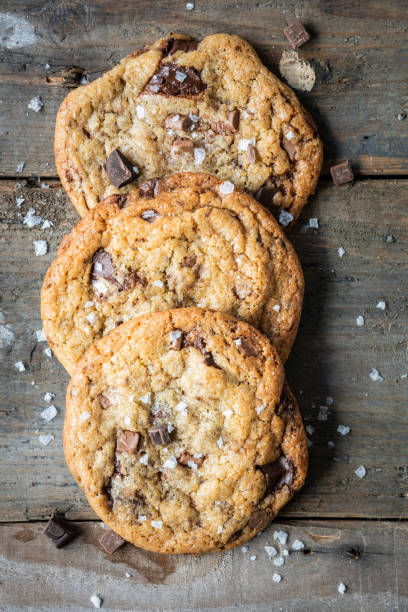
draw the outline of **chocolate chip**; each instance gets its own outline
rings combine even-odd
[[[294,162],[296,156],[297,148],[295,144],[283,137],[282,142],[282,146],[288,155],[289,159]]]
[[[177,351],[181,350],[182,347],[184,342],[184,335],[182,331],[177,329],[172,331],[171,331],[169,335],[170,341],[170,346],[172,350],[176,350]]]
[[[195,266],[197,260],[195,255],[190,255],[192,256],[185,256],[182,261],[180,265],[182,267],[186,267],[191,268]]]
[[[191,463],[194,463],[197,467],[201,466],[205,458],[206,457],[198,457],[198,458],[186,451],[184,451],[180,457],[178,461],[182,464],[188,466],[190,462]]]
[[[286,388],[286,384],[283,389],[279,403],[276,409],[276,414],[282,418],[286,418],[294,414],[294,407]]]
[[[97,398],[103,409],[105,410],[111,407],[112,405],[111,401],[105,396],[101,393],[97,395]]]
[[[170,38],[166,43],[165,47],[163,49],[163,57],[174,54],[177,50],[178,51],[188,52],[196,50],[199,44],[199,41],[189,41],[177,39]]]
[[[189,98],[194,98],[203,92],[206,86],[201,79],[200,73],[195,68],[169,63],[165,63],[160,69],[150,80],[145,87],[143,93],[152,94],[160,94],[166,96],[177,96]]]
[[[254,163],[256,160],[256,150],[254,146],[250,143],[249,143],[247,147],[246,152],[247,158],[250,163]]]
[[[235,343],[239,351],[248,357],[255,357],[259,356],[259,352],[257,346],[252,339],[244,336],[240,336],[240,337],[234,340]]]
[[[255,197],[263,206],[268,207],[273,206],[273,201],[274,195],[278,192],[277,188],[273,186],[264,185],[256,192]]]
[[[110,529],[109,529],[100,537],[99,542],[103,548],[108,554],[112,554],[122,546],[126,541],[119,535]]]
[[[103,250],[98,250],[94,255],[92,259],[91,280],[97,280],[103,278],[113,283],[118,286],[120,286],[120,284],[115,277],[115,270],[113,262],[110,254]]]
[[[174,141],[172,148],[172,152],[176,154],[183,153],[188,153],[192,155],[194,152],[194,144],[191,140],[187,139],[179,139]]]
[[[344,551],[343,555],[349,557],[353,558],[355,560],[359,560],[361,556],[361,554],[360,550],[356,547],[352,547],[349,549]]]
[[[204,361],[205,365],[219,369],[221,369],[221,368],[215,361],[212,353],[211,352],[207,352],[203,354],[204,358]]]
[[[153,209],[149,209],[145,211],[140,215],[143,220],[149,223],[153,223],[154,222],[156,218],[160,216],[158,212]]]
[[[121,208],[123,208],[126,206],[129,194],[117,194],[116,197],[116,201],[117,205]]]
[[[178,114],[171,114],[166,117],[165,122],[165,128],[170,129],[188,131],[192,127],[193,123],[191,119],[187,116]]]
[[[250,529],[254,529],[258,531],[263,529],[270,523],[271,519],[271,511],[267,509],[263,510],[257,510],[252,513],[248,522],[248,526]]]
[[[75,530],[62,516],[55,512],[51,517],[44,531],[45,535],[50,538],[57,549],[61,548],[73,539],[77,534]]]
[[[120,188],[126,185],[136,178],[138,173],[127,158],[117,149],[114,149],[106,161],[105,170],[110,181],[115,187]]]
[[[121,430],[117,438],[116,449],[118,452],[122,452],[133,455],[137,452],[141,441],[141,437],[139,433],[127,430]]]
[[[334,185],[339,185],[353,181],[354,176],[349,160],[331,167],[330,170]]]
[[[238,131],[240,116],[240,111],[237,109],[232,109],[234,110],[228,112],[228,121],[231,125],[231,127],[232,131],[236,132]]]
[[[170,435],[168,431],[168,426],[165,424],[149,428],[148,431],[151,441],[153,445],[168,445],[171,441]]]
[[[139,187],[139,191],[140,197],[144,198],[148,198],[150,199],[156,196],[158,191],[159,183],[159,178],[152,178],[142,183]]]
[[[297,20],[288,27],[284,29],[284,33],[287,38],[293,49],[295,49],[301,46],[310,40],[310,34],[309,34],[300,20]]]
[[[273,462],[268,463],[262,466],[257,466],[264,474],[266,481],[266,489],[268,493],[273,493],[282,489],[286,484],[291,490],[295,474],[295,469],[294,464],[283,455],[279,459]]]

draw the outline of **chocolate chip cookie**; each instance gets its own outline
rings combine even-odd
[[[123,324],[93,345],[79,362],[67,391],[64,443],[65,456],[70,469],[96,513],[116,533],[136,546],[153,551],[169,553],[200,553],[227,549],[241,544],[266,527],[280,509],[303,485],[307,468],[307,448],[305,434],[296,401],[284,383],[284,372],[276,350],[262,334],[246,323],[224,314],[195,308],[187,308],[145,315]]]
[[[285,361],[295,337],[300,317],[303,293],[303,277],[300,265],[293,248],[272,215],[248,194],[234,189],[233,184],[210,176],[190,173],[177,175],[158,181],[151,181],[129,194],[111,196],[89,212],[63,241],[58,253],[45,278],[42,291],[42,315],[46,336],[56,356],[70,372],[88,347],[97,339],[121,323],[147,312],[190,306],[198,306],[230,313],[259,327],[272,341]]]
[[[253,194],[274,213],[283,227],[290,227],[316,186],[322,163],[322,146],[313,121],[291,90],[266,69],[251,46],[238,36],[216,34],[195,42],[184,35],[174,34],[130,55],[102,77],[71,92],[63,102],[57,116],[55,139],[56,166],[63,185],[82,216],[102,199],[112,194],[126,193],[148,179],[183,171],[207,172],[233,182],[236,186]]]

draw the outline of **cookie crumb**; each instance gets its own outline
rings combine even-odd
[[[384,379],[376,368],[372,368],[369,375],[371,380],[375,382],[382,382]]]
[[[364,465],[360,465],[355,471],[355,474],[361,479],[365,477],[367,472],[366,473],[366,469]]]
[[[43,108],[44,104],[40,98],[39,96],[36,96],[32,98],[28,104],[28,108],[38,113],[42,108]]]
[[[339,425],[337,428],[337,432],[344,436],[348,434],[350,432],[350,428],[349,426]]]
[[[46,254],[48,250],[48,246],[46,241],[44,240],[41,240],[37,241],[33,241],[35,255],[38,256],[42,256]]]
[[[21,372],[25,371],[25,367],[23,362],[21,361],[19,361],[14,364],[18,371]]]
[[[356,317],[356,322],[357,326],[361,327],[364,326],[365,322],[364,316],[360,315]]]
[[[97,595],[93,595],[90,599],[91,602],[95,608],[101,608],[102,603],[102,599]]]
[[[338,586],[338,592],[342,595],[344,595],[347,589],[347,587],[344,583],[340,583]]]
[[[279,63],[279,70],[281,75],[291,87],[304,91],[310,91],[312,90],[316,80],[316,75],[310,63],[300,59],[297,51],[291,50],[284,50]]]

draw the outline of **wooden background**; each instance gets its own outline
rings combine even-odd
[[[375,612],[408,610],[408,485],[407,352],[408,178],[407,120],[408,104],[408,5],[404,1],[354,0],[287,1],[197,0],[195,10],[187,12],[183,1],[127,0],[1,0],[0,5],[0,300],[0,332],[15,336],[11,344],[0,340],[0,610],[91,610],[90,596],[99,593],[105,610],[223,610],[285,611],[356,610]],[[35,330],[40,330],[39,293],[43,277],[61,239],[79,218],[58,184],[53,157],[53,128],[58,104],[83,75],[92,80],[127,53],[171,31],[184,31],[198,38],[214,32],[237,33],[251,41],[267,65],[276,71],[282,51],[289,47],[282,30],[298,16],[314,36],[298,53],[312,62],[318,78],[312,92],[298,94],[317,122],[324,142],[326,165],[316,193],[291,234],[304,268],[307,289],[301,329],[287,367],[288,378],[299,399],[306,423],[313,426],[310,474],[305,487],[271,527],[249,544],[249,552],[236,551],[202,557],[153,555],[126,545],[111,558],[102,552],[97,542],[102,529],[65,467],[61,442],[65,388],[69,378],[57,361],[44,355],[45,343],[36,343]],[[59,552],[41,533],[46,520],[56,507],[80,523],[81,537]],[[272,541],[277,525],[304,542],[310,553],[292,552],[283,568],[275,568],[262,547]],[[326,174],[330,163],[350,158],[356,173],[355,183],[335,188]],[[57,418],[47,424],[39,417],[47,390],[56,394]],[[54,224],[51,229],[28,228],[21,220],[30,207]],[[34,257],[32,240],[47,239],[50,252],[42,257]],[[325,405],[327,395],[334,399],[327,422],[317,420],[320,405]],[[45,106],[38,114],[27,108],[28,101],[39,94]],[[51,432],[56,438],[46,449],[39,443],[38,435]],[[319,230],[303,229],[310,216],[319,218]],[[380,370],[384,382],[373,382],[368,375],[372,367]],[[362,551],[359,561],[344,554],[353,546]],[[347,437],[336,432],[339,423],[352,427]],[[368,471],[362,480],[353,472],[362,464]],[[13,364],[22,359],[27,370],[19,374]],[[283,575],[280,585],[271,581],[274,570]],[[341,581],[349,588],[343,597],[336,590]],[[375,308],[380,299],[388,303],[385,312]],[[365,326],[356,327],[356,316],[365,316]],[[347,253],[340,259],[336,250],[342,245]],[[21,161],[25,163],[22,174],[15,173]],[[33,44],[23,44],[28,31]],[[18,209],[16,197],[26,198]]]

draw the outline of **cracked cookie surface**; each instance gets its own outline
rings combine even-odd
[[[251,46],[238,36],[215,34],[195,43],[183,35],[174,34],[130,55],[99,79],[70,93],[63,102],[57,116],[55,136],[55,152],[57,169],[63,185],[81,215],[111,194],[128,192],[147,179],[185,171],[207,172],[232,181],[238,187],[254,194],[287,227],[296,219],[310,194],[314,192],[322,164],[322,146],[313,121],[293,92],[264,66]],[[109,156],[116,150],[129,161],[129,173],[122,187],[114,187],[105,169]]]
[[[272,340],[282,359],[286,360],[295,337],[300,318],[303,294],[303,277],[300,265],[293,248],[271,214],[249,195],[237,190],[224,194],[225,188],[233,186],[208,175],[189,173],[172,176],[149,185],[156,194],[153,198],[146,197],[146,184],[127,195],[111,196],[87,214],[63,241],[57,255],[45,278],[42,291],[41,309],[45,332],[50,345],[56,356],[70,372],[88,347],[97,339],[121,323],[148,312],[188,306],[198,306],[230,313],[258,327]]]
[[[154,313],[124,323],[90,348],[79,363],[68,386],[64,430],[64,451],[71,472],[84,491],[89,503],[102,520],[126,540],[146,550],[170,553],[201,553],[231,548],[244,542],[266,527],[280,509],[303,485],[307,468],[306,438],[296,401],[284,383],[284,372],[276,351],[266,338],[251,326],[228,315],[195,308]]]

